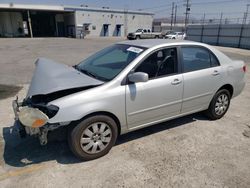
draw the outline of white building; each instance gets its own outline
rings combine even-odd
[[[134,31],[140,28],[152,28],[153,14],[146,12],[125,10],[109,9],[108,7],[98,8],[85,7],[65,6],[61,5],[57,6],[47,5],[39,5],[17,4],[9,3],[11,4],[0,4],[0,37],[20,37],[24,36],[33,37],[82,37],[83,35],[96,36],[126,36],[128,32]]]

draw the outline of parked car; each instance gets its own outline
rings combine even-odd
[[[162,36],[164,36],[168,34],[175,32],[171,30],[164,30],[162,31],[161,32]]]
[[[170,39],[185,39],[186,35],[185,33],[181,32],[172,32],[174,33],[167,34],[165,38]]]
[[[136,39],[147,39],[158,38],[162,38],[162,37],[161,33],[155,32],[153,32],[149,29],[139,29],[135,32],[131,33],[128,34],[127,39],[131,40]]]
[[[165,36],[175,33],[174,31],[170,30],[163,30],[161,33],[162,37],[165,38],[167,37]]]
[[[244,79],[246,70],[246,66],[243,61],[232,60],[213,47],[205,44],[188,41],[177,41],[160,39],[152,40],[125,41],[117,43],[93,55],[72,67],[43,58],[36,60],[36,68],[26,97],[23,102],[13,101],[13,106],[16,122],[15,126],[22,135],[37,135],[42,145],[47,144],[47,134],[61,127],[68,128],[69,134],[68,140],[72,152],[82,160],[91,160],[107,154],[116,141],[118,136],[138,129],[197,112],[204,111],[207,116],[213,120],[222,118],[229,108],[230,100],[241,93],[245,85]]]

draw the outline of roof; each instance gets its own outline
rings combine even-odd
[[[22,4],[10,3],[6,3],[4,4],[0,4],[0,9],[9,9],[14,10],[12,9],[21,10],[45,10],[52,11],[71,11],[69,12],[76,11],[91,11],[102,12],[121,13],[137,14],[148,15],[154,15],[153,13],[149,12],[138,11],[128,10],[116,9],[112,9],[92,7],[70,6],[72,5],[51,5],[33,4]]]
[[[150,12],[138,11],[132,10],[116,9],[104,8],[88,7],[71,6],[64,5],[66,11],[67,10],[71,10],[84,11],[88,11],[105,12],[122,13],[137,14],[150,15],[154,15],[154,13]]]
[[[26,10],[41,10],[58,11],[64,11],[64,7],[61,5],[41,5],[25,4],[19,4],[11,3],[8,3],[4,4],[0,4],[0,9],[9,9]]]
[[[123,44],[135,46],[139,46],[147,48],[156,47],[154,46],[162,45],[167,44],[165,45],[170,45],[177,44],[175,45],[192,44],[196,44],[201,45],[201,43],[185,40],[180,40],[164,39],[144,39],[140,40],[128,40],[120,42],[117,43],[119,44]]]

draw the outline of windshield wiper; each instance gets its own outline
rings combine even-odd
[[[78,69],[79,71],[85,74],[94,78],[99,79],[97,78],[99,77],[94,74],[84,69]]]
[[[84,74],[99,80],[104,81],[108,81],[108,79],[98,76],[93,73],[88,71],[89,70],[79,68],[79,67],[75,65],[76,66],[73,66],[75,69]]]

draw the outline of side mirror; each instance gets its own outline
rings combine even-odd
[[[134,72],[136,73],[132,73],[128,75],[128,80],[133,83],[143,82],[147,82],[149,79],[148,74],[143,72]]]

